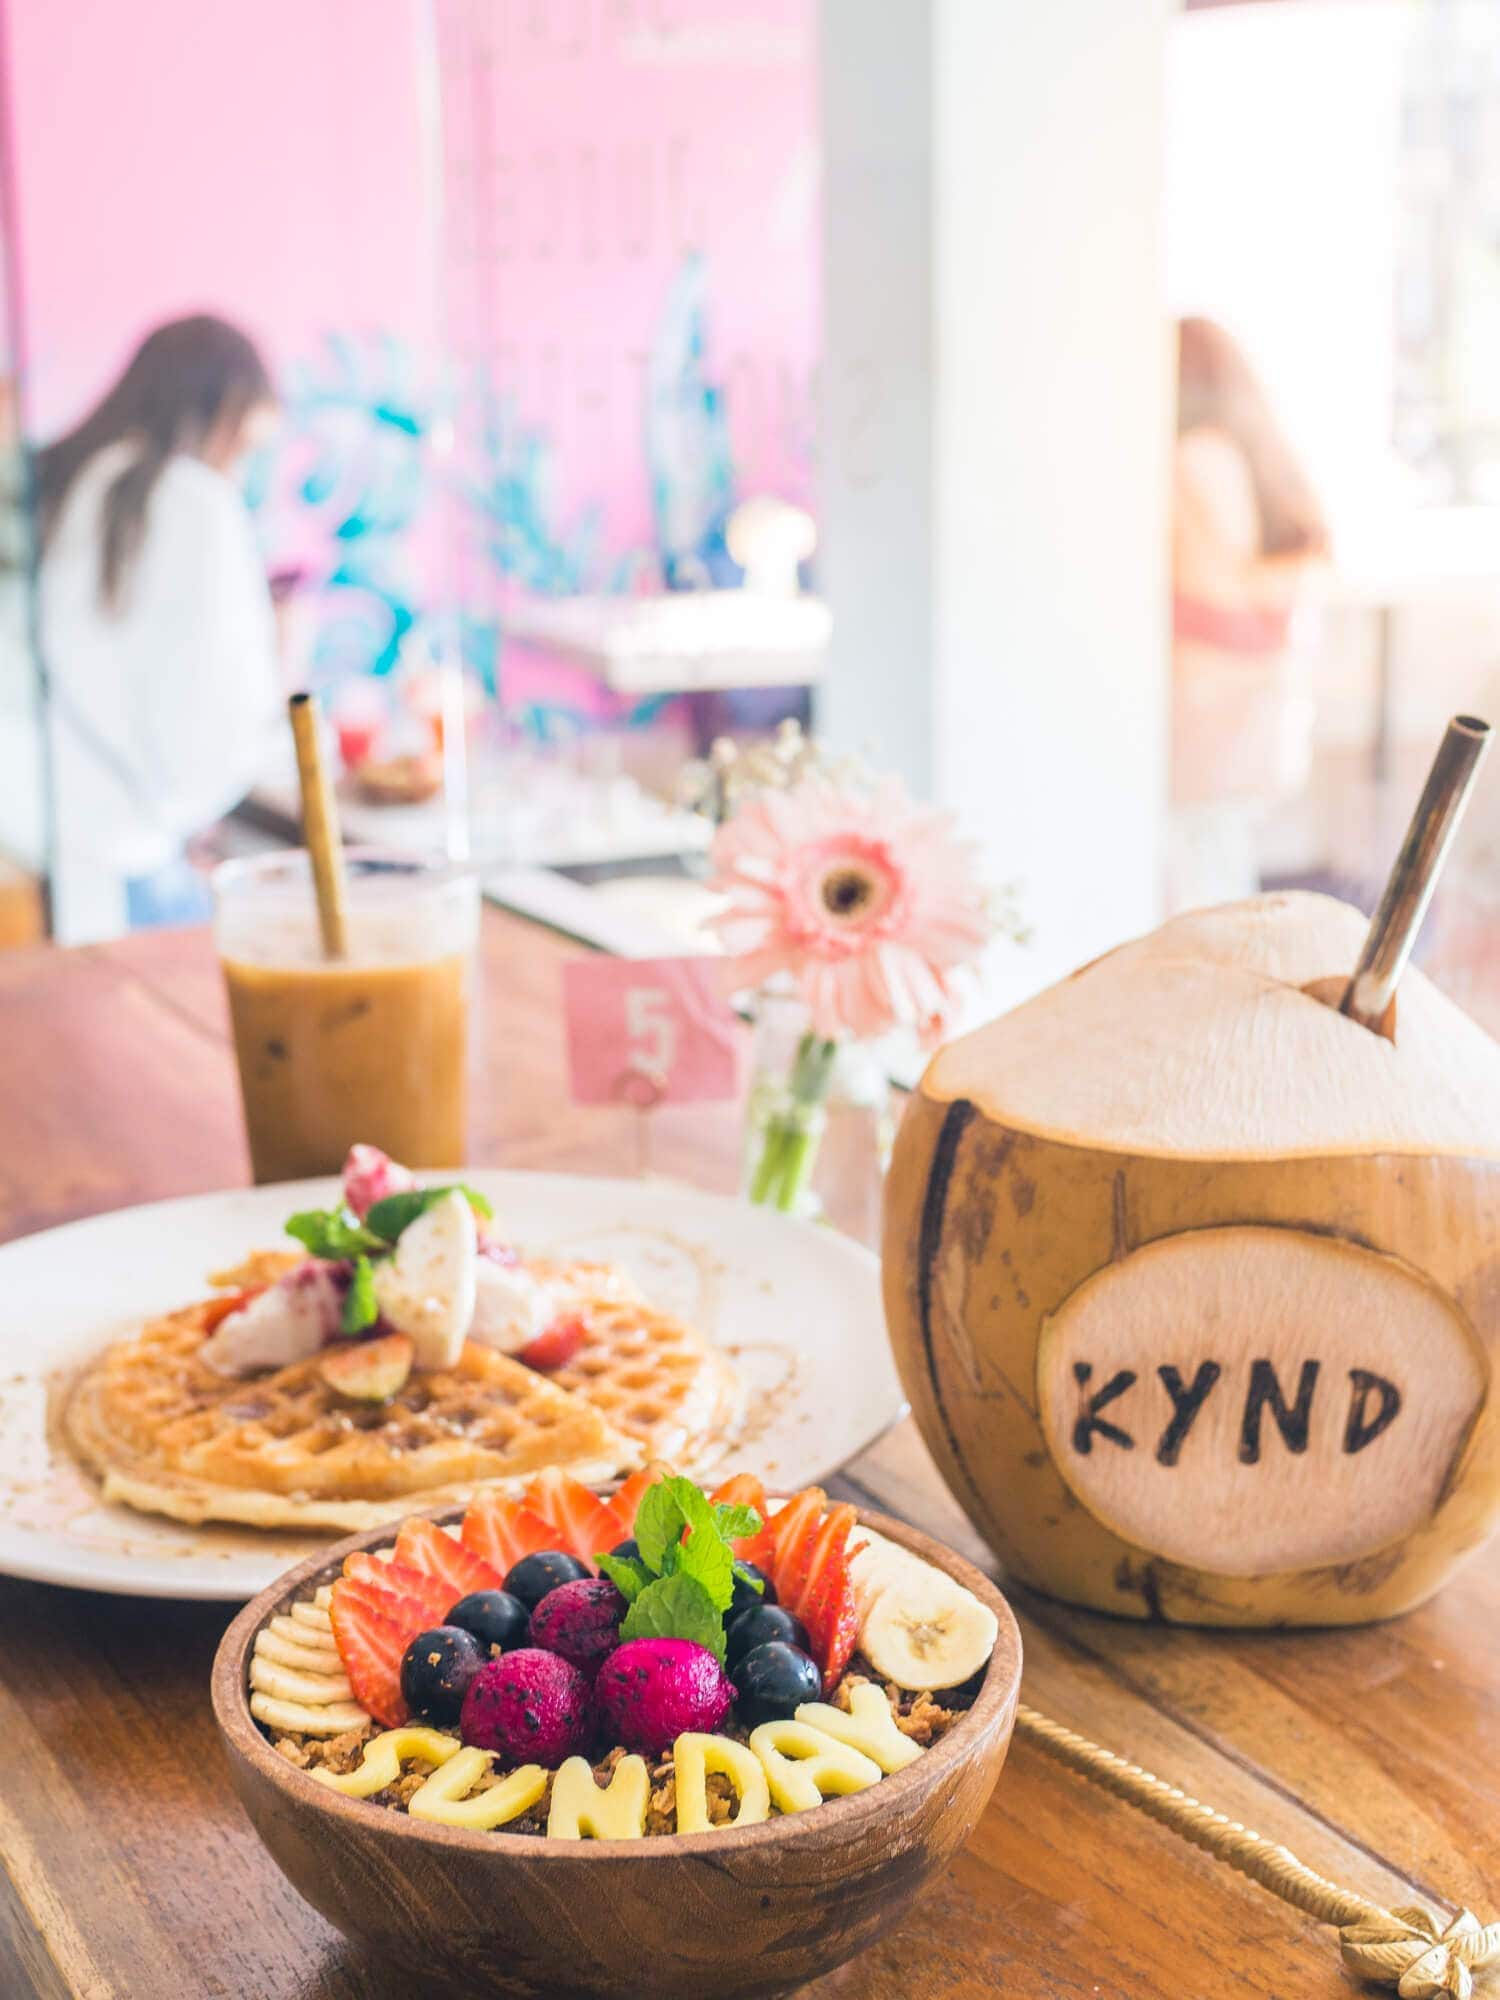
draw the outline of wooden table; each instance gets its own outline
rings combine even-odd
[[[228,1788],[206,1701],[209,1664],[228,1609],[155,1604],[0,1581],[0,1996],[5,2000],[414,2000],[408,1985],[362,1958],[296,1897],[263,1853]],[[1377,1901],[1466,1901],[1486,1920],[1500,1910],[1500,1551],[1492,1550],[1424,1611],[1387,1627],[1322,1635],[1216,1635],[1122,1624],[1014,1594],[1026,1646],[1026,1701],[1142,1761]],[[978,1833],[938,1889],[890,1940],[807,1991],[823,2000],[947,2000],[985,1993],[1168,2000],[1351,1993],[1330,1934],[1019,1743]],[[109,947],[0,956],[0,1234],[14,1234],[114,1206],[244,1181],[246,1166],[222,999],[205,935],[142,936]],[[563,1091],[557,1016],[560,965],[575,947],[491,911],[485,929],[487,1011],[476,1161],[634,1172],[635,1136],[630,1114],[570,1109]],[[907,1425],[847,1468],[846,1485],[985,1558]],[[733,1115],[696,1109],[662,1115],[652,1165],[706,1184],[732,1184],[736,1136]]]

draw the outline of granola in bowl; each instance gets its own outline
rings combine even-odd
[[[250,1661],[250,1709],[278,1755],[317,1784],[383,1809],[441,1825],[556,1839],[640,1839],[755,1824],[871,1788],[937,1744],[969,1706],[996,1639],[994,1614],[958,1582],[858,1522],[814,1488],[772,1506],[756,1481],[740,1475],[710,1494],[656,1463],[605,1500],[562,1474],[544,1475],[521,1500],[486,1493],[450,1528],[416,1515],[402,1525],[389,1548],[356,1550],[338,1578],[266,1623]]]

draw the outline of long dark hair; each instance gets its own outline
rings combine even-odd
[[[1245,454],[1260,515],[1262,555],[1316,556],[1327,552],[1328,534],[1324,517],[1310,482],[1274,416],[1271,406],[1241,349],[1221,325],[1204,318],[1184,318],[1179,326],[1178,435],[1201,426],[1213,426],[1234,438]]]
[[[143,339],[120,377],[91,412],[70,431],[37,454],[35,475],[40,539],[45,550],[76,476],[99,451],[122,440],[138,441],[141,451],[110,485],[104,503],[99,593],[105,605],[118,605],[128,573],[142,543],[150,495],[169,458],[177,452],[199,453],[217,426],[243,418],[255,405],[275,400],[267,366],[250,338],[223,319],[202,313],[162,324]]]

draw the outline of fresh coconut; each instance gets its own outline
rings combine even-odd
[[[1500,1047],[1414,970],[1378,1034],[1337,1012],[1366,927],[1359,912],[1326,896],[1277,894],[1183,916],[1094,963],[935,1057],[904,1117],[887,1190],[884,1299],[896,1359],[926,1441],[971,1517],[1017,1578],[1068,1600],[1122,1613],[1210,1624],[1349,1623],[1392,1615],[1423,1601],[1486,1536],[1500,1510],[1500,1442],[1488,1386],[1500,1333]]]

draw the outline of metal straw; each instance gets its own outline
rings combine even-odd
[[[1490,724],[1472,716],[1454,716],[1450,721],[1367,934],[1356,966],[1340,1004],[1340,1011],[1378,1033],[1397,990],[1489,742]]]

